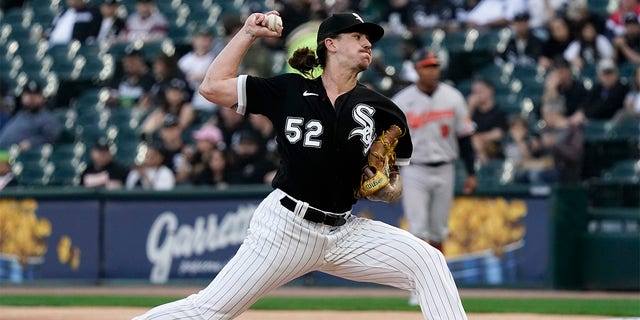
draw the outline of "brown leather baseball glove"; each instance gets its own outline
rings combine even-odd
[[[396,125],[391,125],[389,129],[382,132],[371,145],[367,158],[368,165],[362,174],[360,186],[356,193],[356,198],[367,198],[371,200],[390,202],[397,200],[401,193],[401,186],[397,169],[395,166],[395,148],[399,139],[403,134],[402,129]]]

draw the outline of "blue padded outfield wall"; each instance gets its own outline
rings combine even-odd
[[[236,251],[244,238],[251,216],[264,194],[229,197],[212,197],[207,193],[183,196],[187,193],[145,193],[142,197],[94,193],[79,199],[63,196],[0,198],[0,230],[19,225],[26,231],[3,234],[0,238],[0,282],[17,283],[39,280],[76,280],[87,281],[132,280],[156,283],[164,283],[213,278]],[[451,222],[451,235],[445,244],[449,265],[458,284],[462,286],[509,285],[543,286],[547,283],[549,206],[547,198],[528,196],[507,198],[487,195],[474,197],[457,197],[452,209]],[[352,213],[406,228],[400,204],[390,205],[377,202],[359,201]],[[305,283],[320,285],[348,284],[349,281],[315,272],[300,278]],[[23,239],[32,239],[26,244]]]

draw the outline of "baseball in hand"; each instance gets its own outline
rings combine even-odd
[[[278,28],[282,28],[283,24],[282,20],[280,16],[276,14],[271,14],[267,15],[267,26],[269,30],[278,32]]]

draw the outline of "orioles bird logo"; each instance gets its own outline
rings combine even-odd
[[[361,126],[353,129],[350,133],[348,139],[350,139],[358,134],[363,145],[363,153],[365,156],[369,149],[374,139],[375,131],[374,133],[375,123],[373,117],[375,110],[374,108],[368,105],[364,104],[359,104],[355,106],[352,112],[352,116],[355,122]]]

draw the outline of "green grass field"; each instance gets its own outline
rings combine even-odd
[[[464,298],[463,304],[468,313],[512,313],[561,314],[584,315],[596,315],[626,317],[640,316],[640,299],[530,299],[478,298]],[[418,311],[418,307],[408,307],[406,298],[395,297],[383,298],[363,298],[355,297],[321,298],[279,297],[265,297],[257,302],[251,309],[258,310],[352,310],[361,311],[365,310]],[[181,298],[181,297],[123,296],[108,296],[66,295],[62,296],[48,295],[0,295],[0,305],[13,306],[114,306],[151,307]]]

